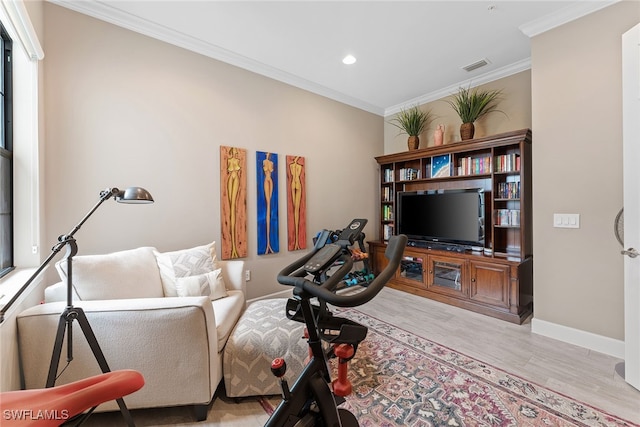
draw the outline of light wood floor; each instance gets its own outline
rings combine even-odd
[[[640,424],[640,392],[629,385],[615,371],[615,367],[623,360],[532,333],[529,319],[522,325],[517,325],[412,295],[386,287],[377,297],[357,309],[363,312],[448,347],[538,384],[633,422]]]
[[[368,303],[358,308],[360,311],[519,376],[532,382],[573,398],[640,425],[640,392],[627,384],[616,372],[615,368],[622,360],[531,333],[529,320],[522,325],[517,325],[436,302],[386,287],[381,293]],[[225,399],[217,399],[211,407],[207,421],[200,423],[192,422],[188,410],[183,408],[161,410],[133,411],[137,426],[162,425],[190,425],[202,427],[226,426],[262,426],[268,417],[257,403],[247,400],[239,405]],[[93,426],[113,425],[121,419],[117,414],[94,414],[87,424]]]

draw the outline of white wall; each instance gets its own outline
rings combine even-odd
[[[306,157],[308,237],[310,249],[312,235],[324,228],[333,229],[344,228],[353,217],[365,217],[372,222],[365,231],[372,239],[376,233],[377,171],[374,156],[382,154],[384,120],[380,117],[57,6],[46,2],[44,8],[46,166],[45,182],[47,240],[54,242],[59,234],[67,233],[97,201],[99,191],[108,187],[142,186],[151,192],[157,203],[139,206],[104,203],[76,235],[80,254],[100,253],[145,245],[167,251],[220,240],[219,173],[219,146],[235,146],[248,149],[248,212],[249,256],[244,260],[253,274],[248,286],[249,299],[286,289],[275,282],[276,272],[306,252],[288,252],[286,245],[286,196],[285,154]],[[280,215],[280,254],[256,256],[255,151],[279,153]]]

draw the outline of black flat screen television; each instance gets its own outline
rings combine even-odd
[[[406,234],[410,240],[433,242],[470,246],[484,246],[484,191],[480,189],[467,189],[465,190],[450,190],[399,192],[397,200],[397,226],[399,234]]]

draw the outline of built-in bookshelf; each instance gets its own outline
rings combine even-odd
[[[531,310],[532,282],[531,156],[532,137],[529,128],[477,139],[376,157],[380,170],[380,240],[370,242],[375,272],[383,268],[385,243],[396,231],[396,201],[399,193],[406,191],[429,191],[467,189],[482,189],[484,193],[484,221],[485,233],[484,248],[466,252],[450,252],[410,243],[404,254],[413,267],[416,263],[424,263],[422,272],[417,279],[401,271],[389,282],[391,286],[515,322],[521,322]],[[450,284],[444,277],[455,271],[459,278]],[[415,268],[406,268],[413,273]],[[450,286],[458,287],[453,291]]]
[[[381,178],[381,235],[384,240],[388,240],[393,233],[394,228],[395,192],[396,171],[394,165],[390,165],[389,167],[383,167],[380,174]]]
[[[405,191],[451,189],[483,188],[485,192],[486,224],[485,247],[491,250],[494,257],[506,256],[524,258],[531,255],[531,217],[530,212],[531,184],[530,175],[531,131],[527,129],[478,139],[381,156],[376,158],[380,166],[380,235],[382,240],[387,240],[395,231],[395,202],[398,192]]]

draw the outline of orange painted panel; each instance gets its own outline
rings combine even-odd
[[[221,234],[221,259],[229,259],[246,257],[248,253],[247,240],[247,150],[235,147],[220,146],[220,184]]]

